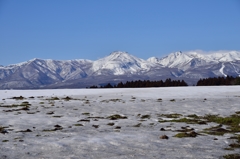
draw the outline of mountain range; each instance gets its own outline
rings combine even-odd
[[[94,61],[82,59],[60,61],[49,59],[45,60],[36,58],[28,61],[12,65],[4,66],[0,66],[0,89],[41,89],[64,88],[84,88],[93,85],[104,85],[107,83],[115,84],[122,81],[122,82],[136,80],[165,80],[167,77],[175,80],[185,80],[190,85],[196,84],[197,81],[201,78],[224,76],[240,76],[240,51],[221,51],[208,54],[199,53],[199,51],[181,52],[172,53],[167,56],[162,58],[152,57],[146,60],[134,56],[126,52],[116,51],[103,58]]]

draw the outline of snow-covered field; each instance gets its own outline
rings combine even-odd
[[[225,150],[235,140],[229,138],[239,133],[226,133],[223,135],[212,135],[201,133],[205,128],[209,128],[219,124],[210,122],[206,124],[190,124],[182,122],[160,122],[172,119],[165,116],[172,114],[179,114],[179,119],[195,113],[198,116],[203,116],[207,114],[218,114],[223,117],[232,115],[240,111],[240,86],[222,86],[220,87],[189,87],[155,88],[115,89],[73,89],[51,90],[0,90],[0,127],[2,127],[0,135],[0,158],[18,159],[37,158],[101,159],[102,158],[114,159],[133,158],[159,158],[163,159],[182,158],[219,158],[227,154],[239,153],[240,149]],[[172,137],[185,128],[190,129],[199,134],[195,137],[186,137],[182,138]],[[161,139],[162,134],[168,136],[168,139]]]

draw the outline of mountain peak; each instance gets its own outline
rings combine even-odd
[[[132,55],[128,54],[128,52],[119,51],[115,51],[111,53],[110,53],[109,57],[112,59],[121,58],[128,58]]]
[[[143,70],[145,70],[150,69],[151,65],[150,63],[144,60],[127,53],[128,52],[116,51],[114,52],[112,52],[109,56],[105,57],[93,62],[93,66],[92,69],[95,73],[96,72],[103,70],[109,70],[109,72],[115,75],[122,75],[127,73],[140,72]]]
[[[179,64],[185,64],[189,62],[192,58],[188,56],[189,55],[183,53],[180,51],[178,52],[172,53],[165,57],[161,59],[160,58],[160,62],[158,62],[164,66],[167,66],[172,68],[173,67],[179,67]]]
[[[151,57],[146,60],[149,62],[154,63],[158,63],[159,61],[160,60],[156,57]]]
[[[124,54],[128,54],[128,52],[122,51],[114,51],[109,54],[111,55],[117,55]]]
[[[180,51],[172,53],[168,56],[174,55],[172,56],[176,56],[174,57],[180,56],[184,54]]]
[[[111,53],[110,54],[110,55],[104,58],[101,58],[107,61],[120,61],[124,62],[129,61],[136,61],[137,58],[138,60],[138,58],[132,55],[127,52],[119,51],[115,51]]]

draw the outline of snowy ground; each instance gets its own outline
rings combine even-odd
[[[205,158],[218,158],[227,154],[238,153],[240,149],[224,150],[229,144],[235,142],[230,137],[235,134],[228,133],[221,136],[208,135],[202,133],[196,137],[177,138],[172,136],[177,134],[181,127],[193,128],[195,132],[200,133],[203,129],[218,125],[217,123],[197,124],[192,124],[172,122],[159,122],[159,120],[169,120],[169,118],[164,118],[162,114],[171,114],[176,113],[181,114],[183,118],[188,115],[195,114],[201,116],[208,114],[219,114],[222,116],[228,116],[240,110],[240,86],[225,86],[221,87],[191,87],[157,88],[119,89],[73,89],[51,90],[0,90],[0,127],[3,127],[6,132],[0,133],[0,158],[16,158],[20,159],[35,158],[67,158],[75,159],[79,158],[84,159],[107,158],[111,159],[136,158],[159,158],[163,159],[174,158],[196,158],[200,159]],[[123,119],[112,120],[109,116],[119,114]],[[170,139],[159,139],[163,135],[167,135]],[[23,96],[25,99],[13,99],[11,98]],[[159,131],[162,127],[167,131]]]

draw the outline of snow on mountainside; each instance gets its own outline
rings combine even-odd
[[[160,59],[152,57],[147,60],[154,63],[156,63],[160,64],[166,67],[174,68],[178,68],[178,69],[186,71],[186,70],[190,68],[194,68],[200,66],[205,65],[208,63],[212,63],[212,61],[207,59],[203,55],[194,53],[195,54],[191,54],[183,53],[181,51],[179,52],[172,53],[167,56]]]
[[[205,56],[207,56],[214,60],[222,62],[227,62],[240,60],[240,52],[235,51],[231,51],[229,52],[218,52],[211,54]]]
[[[153,63],[159,63],[159,59],[156,57],[151,57],[147,59],[148,62]]]
[[[36,58],[28,61],[17,64],[5,66],[0,66],[0,89],[23,88],[41,88],[49,86],[49,88],[64,88],[70,84],[72,89],[77,85],[83,87],[95,84],[130,80],[146,79],[153,80],[163,80],[167,78],[188,80],[193,84],[200,78],[223,76],[240,76],[240,51],[223,51],[213,52],[210,54],[205,54],[200,51],[178,52],[172,53],[167,56],[162,58],[152,57],[146,60],[141,59],[125,52],[118,51],[110,54],[110,55],[95,61],[79,59],[62,61],[49,59],[45,60]]]
[[[197,58],[203,59],[207,61],[223,62],[227,62],[240,60],[240,52],[238,51],[219,51],[213,52],[209,54],[201,54],[201,51],[188,51],[190,52],[186,52],[186,54],[192,57]]]
[[[161,64],[166,67],[170,67],[172,68],[176,67],[185,70],[191,68],[189,67],[201,66],[211,64],[216,64],[220,62],[226,62],[239,61],[240,59],[240,52],[236,51],[224,51],[217,52],[210,54],[202,54],[197,51],[191,51],[183,53],[181,51],[179,52],[172,53],[165,57],[154,61]]]
[[[142,59],[136,57],[127,53],[128,52],[122,52],[118,51],[112,53],[108,56],[106,57],[93,62],[93,66],[92,69],[94,72],[98,72],[99,75],[103,73],[100,72],[103,70],[109,70],[115,75],[122,75],[126,73],[139,73],[142,71],[148,71],[150,68],[155,66],[156,65]]]
[[[172,67],[170,68],[177,67],[188,63],[193,59],[187,55],[182,53],[183,52],[175,52],[177,53],[172,53],[166,57],[163,58],[159,60],[159,63],[165,66]]]
[[[69,79],[76,79],[83,78],[87,75],[83,68],[87,68],[91,67],[92,61],[88,60],[72,60],[60,61],[48,59],[47,60],[37,59],[36,58],[26,62],[18,63],[20,64],[10,65],[5,67],[1,69],[0,67],[0,88],[36,88],[43,86],[44,86],[58,82],[62,82]]]

